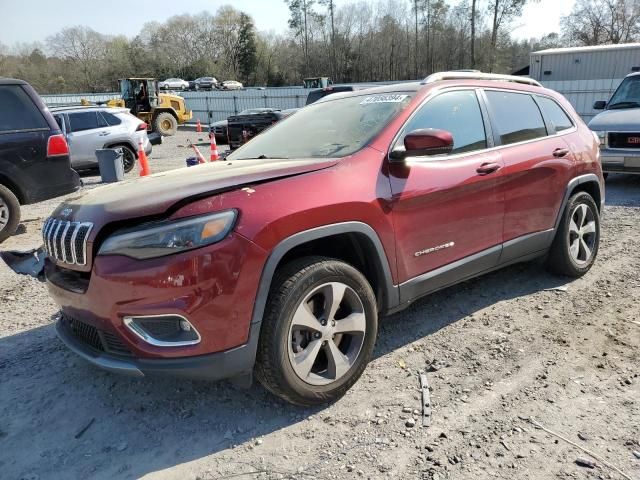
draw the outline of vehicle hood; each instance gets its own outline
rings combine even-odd
[[[337,163],[336,159],[306,159],[302,160],[255,160],[221,161],[177,169],[148,176],[96,188],[78,196],[68,199],[54,211],[53,216],[72,221],[92,222],[98,228],[110,222],[135,218],[157,216],[163,214],[178,202],[231,190],[254,184],[307,173],[327,168]]]
[[[636,132],[640,131],[640,108],[630,108],[626,109],[622,109],[606,110],[600,113],[591,120],[588,125],[591,130],[598,131],[632,131]]]

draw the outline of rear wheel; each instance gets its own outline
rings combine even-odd
[[[341,397],[361,376],[372,354],[377,334],[377,315],[376,300],[372,289],[365,277],[357,270],[344,262],[318,257],[312,257],[293,262],[277,273],[269,299],[262,326],[256,362],[256,376],[269,391],[296,405],[309,406],[331,402]]]
[[[547,262],[548,268],[557,274],[575,277],[581,276],[588,272],[595,260],[599,248],[600,228],[599,212],[593,199],[587,192],[578,192],[569,199],[553,243]]]
[[[117,148],[122,148],[123,154],[123,161],[124,173],[128,173],[132,171],[136,164],[136,155],[134,151],[130,148],[126,146],[122,146]]]
[[[0,184],[0,242],[2,242],[15,233],[20,220],[20,206],[18,200],[11,190]]]
[[[154,121],[154,129],[163,136],[172,136],[176,134],[178,127],[178,123],[175,117],[171,113],[165,112],[160,112],[156,117]]]

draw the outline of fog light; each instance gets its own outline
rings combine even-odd
[[[124,317],[123,321],[125,326],[134,334],[148,344],[159,347],[173,347],[195,345],[201,341],[201,337],[193,325],[184,317],[180,315],[170,314],[165,315],[139,316]]]

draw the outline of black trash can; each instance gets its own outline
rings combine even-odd
[[[123,152],[121,148],[116,148],[112,149],[97,149],[95,153],[98,161],[99,169],[102,181],[106,183],[112,183],[122,181],[124,177]]]

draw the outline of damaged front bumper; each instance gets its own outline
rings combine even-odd
[[[251,374],[259,335],[259,324],[252,324],[248,343],[226,351],[211,354],[188,357],[165,359],[146,359],[114,355],[91,348],[87,344],[76,337],[64,317],[60,314],[56,323],[56,333],[67,347],[82,358],[95,366],[108,371],[135,377],[142,377],[150,375],[168,375],[193,379],[218,380]]]

